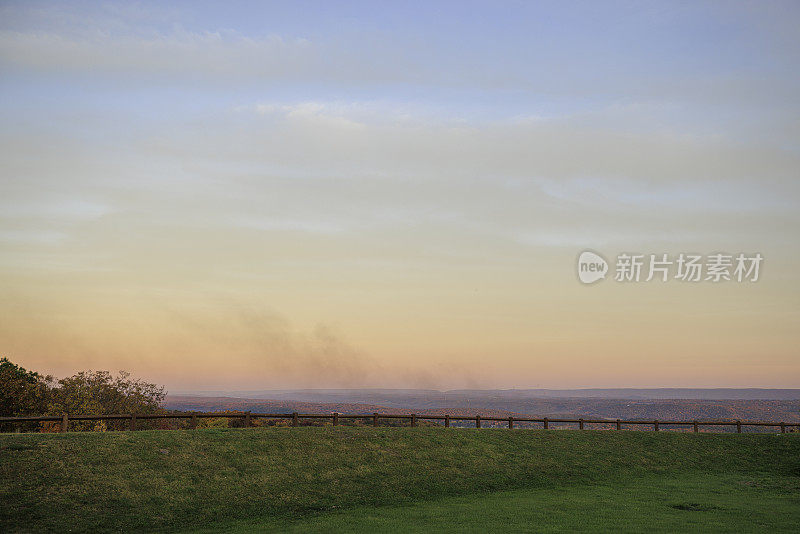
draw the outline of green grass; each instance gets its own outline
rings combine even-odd
[[[271,428],[259,429],[0,435],[0,531],[42,532],[132,530],[185,531],[210,526],[213,531],[380,532],[438,531],[625,530],[797,531],[800,524],[800,436],[588,431],[520,431],[413,428]]]
[[[757,480],[734,476],[696,474],[661,478],[650,477],[619,484],[603,484],[508,491],[438,499],[410,505],[397,505],[375,508],[361,507],[293,521],[268,519],[221,522],[209,528],[189,530],[196,534],[209,532],[244,533],[269,531],[293,533],[333,532],[342,533],[382,532],[397,533],[431,532],[444,533],[604,531],[609,532],[660,532],[669,533],[690,531],[711,532],[800,532],[800,496],[800,484],[794,478]]]

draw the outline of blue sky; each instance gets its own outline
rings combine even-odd
[[[578,112],[614,104],[635,104],[667,107],[662,118],[711,114],[747,116],[773,112],[793,99],[798,85],[796,40],[793,35],[798,8],[794,3],[579,3],[491,2],[422,3],[189,3],[58,4],[4,2],[1,27],[10,43],[23,48],[22,39],[27,36],[27,49],[6,46],[4,92],[9,98],[19,94],[36,95],[46,102],[53,83],[59,87],[59,97],[87,105],[118,104],[120,98],[175,105],[174,91],[194,87],[185,106],[229,105],[254,99],[299,100],[378,100],[416,104],[461,116],[487,117]],[[62,51],[45,48],[44,37],[62,40]],[[75,54],[66,62],[58,54],[75,45]],[[145,57],[148,46],[156,57]],[[248,56],[247,45],[257,49]]]

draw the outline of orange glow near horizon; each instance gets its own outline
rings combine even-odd
[[[469,266],[439,265],[417,270],[394,269],[371,273],[346,264],[321,274],[311,265],[304,274],[295,267],[283,272],[271,271],[269,282],[234,277],[224,285],[211,282],[219,262],[163,284],[159,276],[131,272],[121,265],[117,273],[93,271],[56,276],[51,272],[26,272],[27,284],[17,281],[2,288],[8,318],[0,328],[6,355],[24,366],[63,377],[81,369],[125,369],[176,390],[223,389],[287,389],[301,387],[415,387],[432,389],[538,387],[797,387],[798,365],[794,350],[796,315],[793,296],[780,289],[790,282],[790,273],[777,273],[767,259],[765,278],[754,284],[617,283],[609,279],[592,286],[582,286],[575,277],[573,251],[538,251],[539,260],[518,266],[497,261],[477,271]]]

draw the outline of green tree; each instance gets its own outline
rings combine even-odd
[[[163,386],[159,386],[140,379],[131,379],[129,373],[122,371],[115,377],[107,371],[82,371],[72,376],[59,380],[50,397],[49,412],[55,414],[63,413],[89,415],[124,414],[132,413],[139,414],[149,414],[163,411],[161,405],[166,394]],[[78,423],[77,428],[100,430],[124,428],[127,422],[112,421],[107,423],[90,422]],[[141,426],[148,426],[143,421]]]
[[[52,377],[40,375],[36,372],[29,371],[13,363],[5,357],[0,359],[0,416],[43,415],[48,407],[50,388]]]
[[[129,373],[122,371],[115,377],[107,371],[82,371],[70,377],[58,380],[58,387],[54,388],[50,404],[50,411],[92,415],[107,414],[144,413],[155,413],[160,410],[160,406],[165,396],[164,387],[138,379],[131,379]]]
[[[83,371],[55,382],[53,377],[26,370],[3,357],[0,361],[0,416],[49,415],[60,415],[64,413],[79,415],[136,414],[150,414],[163,412],[161,405],[166,394],[164,387],[138,379],[131,379],[129,373],[122,371],[115,377],[107,371]],[[117,421],[108,423],[102,422],[74,422],[70,428],[99,430],[124,428],[127,422]],[[18,430],[49,429],[53,423],[9,423],[0,430],[14,428]],[[149,422],[142,421],[142,427],[153,426]]]

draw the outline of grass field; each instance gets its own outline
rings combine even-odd
[[[572,531],[800,531],[800,435],[710,434],[594,431],[521,431],[414,428],[272,428],[259,429],[0,435],[0,531],[40,532],[134,530],[225,532],[279,531],[283,532]]]

